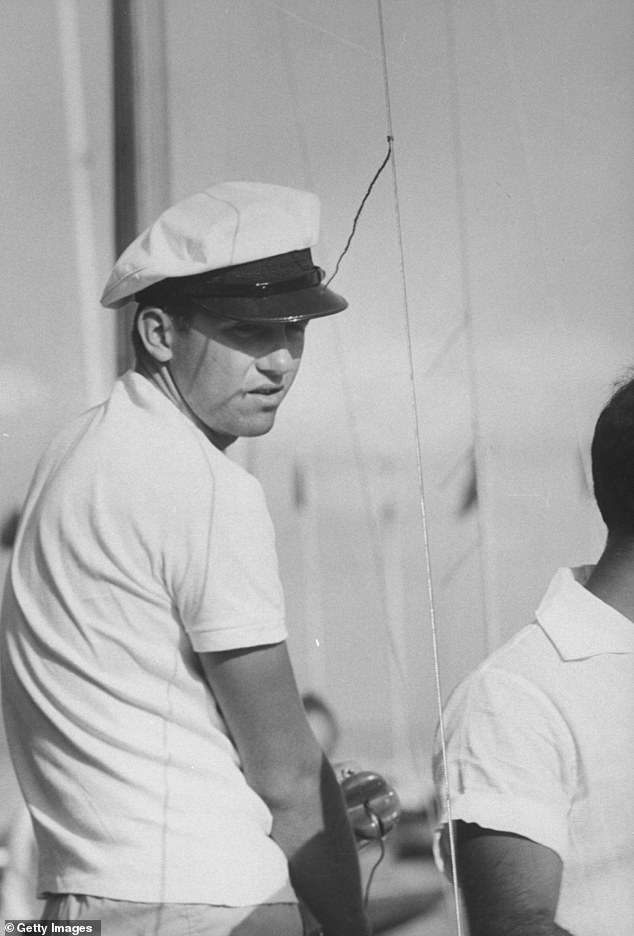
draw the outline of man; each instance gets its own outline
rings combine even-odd
[[[458,884],[462,891],[472,936],[630,936],[634,931],[634,640],[634,380],[617,391],[598,419],[591,450],[596,500],[608,530],[606,546],[596,566],[557,572],[531,624],[493,654],[453,692],[444,714],[449,793],[453,823]],[[441,740],[437,739],[434,768],[439,798],[444,804],[446,787]],[[447,815],[445,810],[439,848],[446,869],[451,868]]]
[[[104,935],[125,933],[295,936],[303,931],[296,899],[301,898],[329,936],[367,936],[356,851],[339,786],[307,723],[286,648],[286,626],[271,523],[258,482],[224,454],[236,437],[268,433],[298,370],[307,320],[344,310],[346,301],[325,287],[309,250],[317,240],[319,204],[315,195],[277,186],[226,182],[171,207],[127,248],[114,266],[101,302],[116,309],[134,297],[138,304],[133,334],[137,366],[117,381],[109,399],[74,422],[53,441],[37,469],[23,510],[4,602],[3,684],[5,720],[16,770],[32,817],[39,849],[39,891],[49,898],[42,918],[102,920]]]

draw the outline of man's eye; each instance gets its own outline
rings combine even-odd
[[[260,326],[248,323],[243,324],[238,324],[232,327],[231,331],[236,337],[247,338],[258,336],[260,330]]]
[[[231,326],[230,331],[231,335],[237,340],[266,340],[273,339],[280,333],[280,326],[267,323],[247,322],[236,322],[236,324]],[[303,321],[295,322],[285,323],[284,328],[288,339],[290,337],[296,339],[303,336],[308,322]]]

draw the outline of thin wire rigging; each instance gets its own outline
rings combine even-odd
[[[439,732],[445,776],[445,795],[447,811],[454,900],[458,936],[462,936],[461,912],[458,898],[456,853],[451,814],[451,795],[448,778],[446,737],[444,728],[442,684],[440,675],[438,637],[433,583],[425,484],[422,462],[422,441],[419,426],[419,411],[414,370],[414,359],[405,264],[405,258],[394,138],[382,0],[377,0],[377,8],[381,47],[388,137],[391,143],[389,155],[392,169],[393,197],[400,262],[400,275],[409,368],[409,375],[416,444],[416,454],[419,488],[419,500],[428,601],[437,707],[439,716]]]

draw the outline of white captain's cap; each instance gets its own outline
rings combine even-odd
[[[295,321],[332,314],[347,308],[347,301],[323,285],[324,272],[313,263],[310,249],[318,240],[320,207],[318,197],[312,193],[276,185],[244,182],[228,182],[215,185],[178,203],[167,210],[126,248],[117,261],[110,275],[101,300],[104,307],[119,308],[131,301],[158,303],[188,299],[214,315],[250,321]]]

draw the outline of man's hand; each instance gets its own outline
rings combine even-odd
[[[531,840],[514,834],[486,829],[459,821],[455,823],[458,880],[463,896],[468,918],[471,936],[573,936],[555,924],[563,864],[559,855],[550,849]]]

